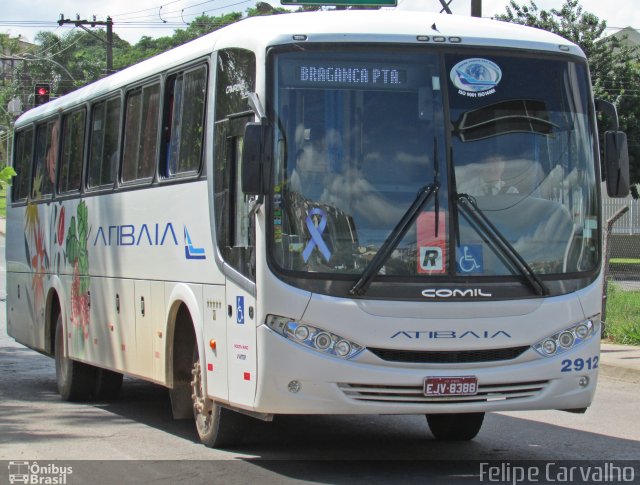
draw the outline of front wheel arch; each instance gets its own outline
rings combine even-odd
[[[192,318],[187,307],[183,302],[175,303],[171,313],[172,317],[168,332],[167,370],[172,410],[174,419],[191,419],[193,415],[193,408],[191,396],[191,378],[193,351],[197,341]]]

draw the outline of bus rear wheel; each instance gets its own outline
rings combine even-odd
[[[249,418],[243,415],[221,406],[216,403],[205,395],[202,384],[202,371],[196,348],[193,365],[191,384],[194,418],[197,431],[201,442],[206,446],[214,448],[221,448],[231,446],[241,441]]]
[[[96,372],[96,368],[87,364],[75,361],[65,356],[64,352],[65,344],[64,332],[61,315],[58,315],[56,325],[54,354],[55,358],[56,378],[58,391],[61,397],[65,401],[80,401],[89,399],[92,395],[95,376]]]
[[[484,419],[485,413],[480,413],[437,414],[427,414],[426,418],[431,432],[437,440],[446,441],[469,441],[476,437],[480,430]]]

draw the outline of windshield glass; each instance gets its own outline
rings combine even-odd
[[[392,51],[321,52],[299,52],[282,54],[277,57],[276,107],[277,119],[276,159],[273,222],[276,261],[283,269],[302,271],[358,274],[366,267],[416,198],[419,191],[437,178],[445,179],[444,126],[438,57]],[[417,239],[422,238],[424,247],[446,246],[445,216],[439,217],[440,231],[435,237],[435,198],[423,207],[417,221],[398,244],[381,269],[384,274],[416,274],[420,271],[445,272],[441,259],[423,269],[417,263]],[[440,209],[446,209],[446,193],[439,191]]]
[[[586,70],[584,65],[537,58],[494,56],[483,58],[459,55],[446,57],[451,86],[448,96],[452,123],[452,151],[457,193],[472,196],[478,207],[536,274],[541,275],[594,271],[598,262],[598,227],[594,154],[594,142],[591,131]],[[459,217],[455,267],[458,275],[504,275],[513,273],[513,269],[500,252],[495,250],[469,218]],[[475,85],[474,79],[493,81],[492,85]]]
[[[426,186],[433,184],[440,188],[429,198],[379,270],[379,275],[427,278],[521,275],[508,258],[457,206],[457,194],[467,194],[525,262],[537,275],[564,274],[595,270],[599,258],[594,149],[590,122],[586,68],[581,64],[549,59],[499,56],[445,55],[415,50],[377,49],[285,51],[274,56],[275,163],[270,215],[271,256],[281,270],[327,275],[361,275]]]

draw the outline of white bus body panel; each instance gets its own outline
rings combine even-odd
[[[135,190],[12,208],[8,213],[8,225],[24,231],[9,231],[7,237],[8,332],[17,341],[35,349],[45,351],[45,305],[54,277],[51,272],[60,274],[60,296],[69,356],[74,359],[161,382],[165,380],[167,306],[164,295],[171,294],[174,283],[168,283],[168,291],[162,282],[181,281],[224,285],[225,280],[215,262],[209,226],[208,205],[207,185],[205,180],[186,185],[177,184],[146,190]],[[78,261],[70,261],[67,252],[67,239],[70,232],[78,233],[80,204],[85,204],[87,217],[86,248],[88,259],[88,287],[78,285],[85,276],[76,268]],[[193,248],[204,249],[205,259],[189,258]],[[202,289],[194,307],[198,315]]]

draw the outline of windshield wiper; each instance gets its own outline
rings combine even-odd
[[[417,218],[422,209],[430,199],[433,194],[437,192],[440,186],[439,182],[435,182],[424,187],[418,192],[417,197],[396,226],[384,242],[374,257],[365,268],[359,279],[349,292],[351,295],[360,296],[366,292],[373,279],[380,269],[386,262]]]
[[[457,194],[457,201],[463,215],[468,221],[474,223],[481,235],[485,236],[497,251],[510,262],[513,267],[523,276],[534,293],[542,297],[549,293],[543,283],[540,279],[514,247],[502,234],[477,205],[475,199],[467,194]]]

